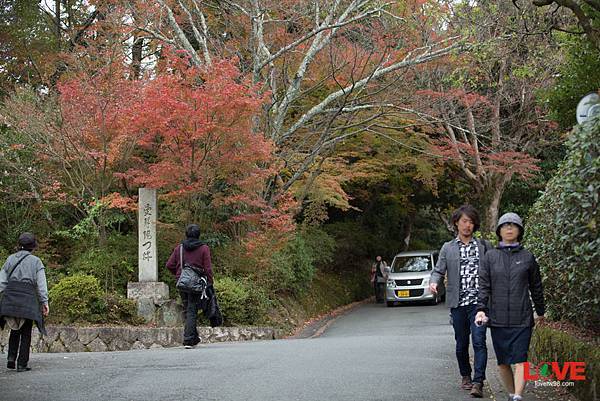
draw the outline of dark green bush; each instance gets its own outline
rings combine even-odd
[[[600,280],[600,270],[597,265],[600,258],[599,214],[600,174],[600,118],[576,128],[569,139],[567,157],[560,166],[556,176],[549,181],[545,191],[533,207],[526,228],[526,243],[538,260],[542,273],[549,316],[556,320],[563,319],[585,328],[600,330],[600,295],[597,284]]]
[[[299,231],[298,236],[303,240],[311,255],[315,267],[320,268],[325,268],[333,262],[336,248],[336,242],[334,238],[322,229],[314,227],[306,227]]]
[[[104,298],[104,293],[100,287],[98,280],[95,277],[87,275],[73,275],[60,280],[49,292],[50,306],[50,317],[52,322],[69,323],[84,322],[97,323],[105,321],[107,310],[107,304]]]
[[[304,239],[301,235],[297,235],[286,244],[284,248],[274,253],[271,258],[267,274],[265,277],[268,287],[272,293],[285,292],[289,292],[295,294],[302,294],[309,286],[315,274],[314,261],[314,251],[308,247]]]
[[[259,324],[264,316],[268,305],[268,299],[262,290],[255,285],[245,281],[228,277],[216,277],[214,284],[221,311],[224,317],[226,325],[232,325]]]

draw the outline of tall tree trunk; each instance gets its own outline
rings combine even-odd
[[[141,74],[142,53],[143,49],[143,38],[134,37],[134,42],[132,46],[132,65],[131,63],[132,70],[132,74],[131,76],[132,80],[137,80],[140,78]]]
[[[60,49],[61,45],[61,0],[55,0],[55,24],[56,24],[55,28],[55,32],[57,43],[58,48]]]
[[[486,207],[484,219],[481,229],[483,233],[494,232],[499,215],[499,211],[501,199],[507,184],[511,181],[512,173],[506,173],[501,175],[494,175],[494,179],[491,179],[490,182],[485,191],[489,196],[486,200]]]

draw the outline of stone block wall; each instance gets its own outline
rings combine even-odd
[[[84,327],[62,326],[49,326],[47,328],[48,336],[40,337],[39,332],[34,327],[32,339],[32,352],[94,352],[117,351],[137,349],[151,349],[182,346],[183,327]],[[199,335],[203,343],[230,341],[272,340],[278,337],[277,331],[272,328],[264,327],[198,327]],[[9,330],[2,330],[0,334],[0,352],[7,353]]]

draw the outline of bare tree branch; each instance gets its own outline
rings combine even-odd
[[[171,28],[174,32],[176,36],[178,41],[181,45],[188,53],[194,65],[199,66],[203,65],[203,63],[198,56],[195,50],[187,38],[185,34],[177,22],[174,15],[173,11],[170,6],[166,4],[164,0],[157,0],[160,5],[164,8],[167,13],[167,20]]]
[[[409,67],[428,62],[435,59],[445,56],[454,50],[460,50],[465,47],[460,41],[438,50],[432,50],[418,56],[413,59],[405,60],[386,67],[379,68],[375,70],[371,77],[364,78],[354,84],[330,94],[322,101],[318,104],[314,106],[302,116],[282,135],[275,140],[279,145],[288,138],[316,115],[323,112],[327,106],[348,92],[353,87],[357,89],[366,85],[371,79],[375,79],[400,69]]]
[[[367,18],[368,17],[375,14],[381,13],[383,11],[380,9],[376,9],[364,13],[356,17],[346,21],[328,25],[326,26],[320,26],[302,37],[289,44],[285,46],[280,49],[267,59],[263,61],[259,68],[261,69],[284,54],[318,34],[324,31],[336,29],[353,23]]]

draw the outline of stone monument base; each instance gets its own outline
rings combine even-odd
[[[169,300],[169,289],[166,283],[160,282],[129,282],[127,288],[127,298],[135,300],[137,304],[138,315],[142,317],[149,323],[154,323],[160,326],[177,326],[182,324],[182,307],[174,300]]]
[[[156,303],[169,300],[169,289],[167,284],[163,282],[128,282],[127,289],[127,298],[131,299],[150,298]]]

